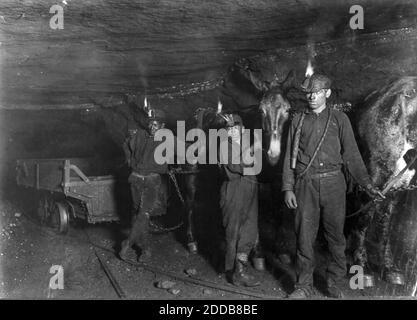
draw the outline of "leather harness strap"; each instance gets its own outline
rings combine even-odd
[[[314,160],[317,155],[320,148],[323,143],[329,127],[331,115],[331,109],[328,110],[328,115],[324,131],[320,140],[308,164],[304,170],[297,176],[297,179],[301,179],[307,172],[311,166]],[[299,141],[301,135],[299,133],[298,141],[295,141],[295,146],[297,146],[297,148],[296,152],[298,153],[298,149]],[[297,133],[298,131],[302,132],[301,131],[302,122],[300,128],[297,128]]]
[[[296,167],[296,162],[299,148],[299,144],[301,135],[301,131],[306,113],[304,111],[297,126],[297,127],[294,140],[294,144],[292,152],[291,165],[291,169],[295,169]]]

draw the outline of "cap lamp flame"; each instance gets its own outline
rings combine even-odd
[[[222,112],[222,108],[223,106],[220,100],[219,99],[217,109],[217,113],[221,113]]]
[[[307,69],[306,67],[305,77],[311,77],[313,75],[314,71],[314,69],[312,65],[311,60],[308,60]]]

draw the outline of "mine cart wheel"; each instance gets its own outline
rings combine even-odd
[[[66,205],[61,202],[56,202],[53,204],[52,213],[52,217],[51,217],[53,227],[57,229],[59,233],[64,234],[68,233],[69,221],[69,214]]]
[[[50,205],[51,201],[49,197],[45,194],[43,194],[40,198],[38,203],[37,214],[40,220],[40,223],[43,224],[47,224],[48,219],[49,221],[50,213]]]

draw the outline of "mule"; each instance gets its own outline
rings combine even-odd
[[[185,222],[187,247],[190,253],[194,254],[198,252],[198,244],[195,235],[195,224],[196,196],[198,189],[199,175],[202,168],[200,164],[193,164],[188,163],[184,164],[171,166],[171,168],[177,175],[179,182],[177,192],[182,194],[182,199],[185,209],[184,220]],[[222,118],[218,116],[218,112],[211,108],[198,108],[194,113],[191,119],[187,121],[187,129],[197,128],[206,132],[210,129],[218,129],[224,126],[224,122]]]
[[[365,99],[364,107],[358,115],[358,131],[363,151],[364,160],[370,173],[373,184],[383,189],[386,184],[406,166],[416,152],[417,144],[417,77],[404,77],[373,93]],[[396,284],[403,284],[405,277],[394,260],[391,248],[392,236],[390,232],[392,225],[392,219],[404,192],[388,193],[385,201],[378,202],[370,209],[359,216],[353,234],[354,251],[353,256],[354,264],[362,266],[368,275],[372,270],[368,258],[366,243],[371,225],[375,226],[377,238],[377,267],[385,281]],[[416,163],[414,163],[394,185],[392,189],[407,188],[415,177]]]

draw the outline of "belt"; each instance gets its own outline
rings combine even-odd
[[[146,177],[158,175],[157,173],[151,173],[143,175],[133,171],[134,172],[130,172],[132,173],[130,174],[134,176],[142,179]]]
[[[319,178],[319,179],[328,177],[337,176],[340,172],[341,174],[341,170],[336,170],[332,171],[323,173],[317,173],[309,175],[309,177],[315,179]]]

